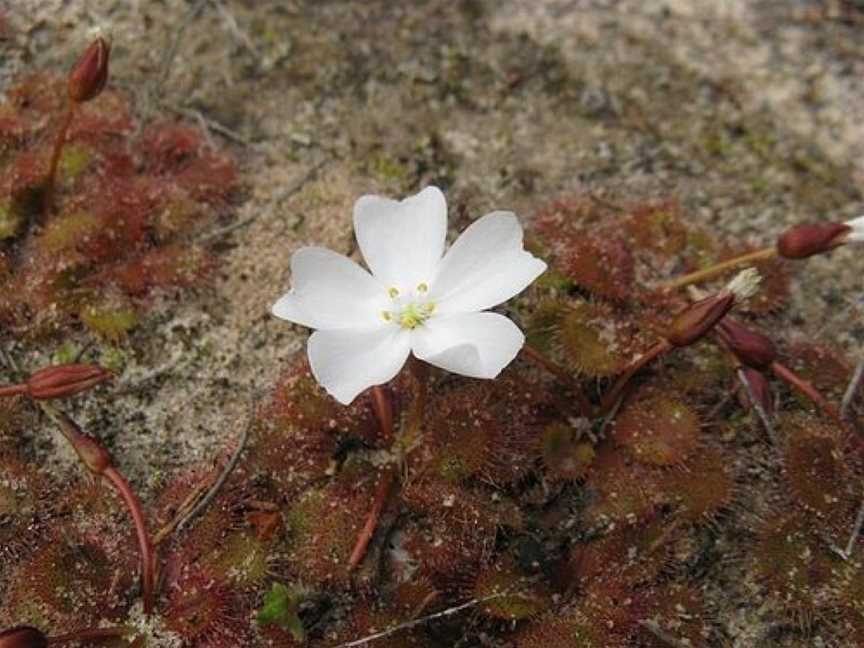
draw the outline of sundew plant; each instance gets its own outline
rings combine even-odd
[[[611,205],[578,193],[540,199],[528,213],[471,214],[462,232],[449,229],[446,187],[416,185],[408,197],[357,196],[353,212],[355,249],[348,255],[313,245],[285,251],[291,285],[264,285],[276,324],[309,338],[249,412],[241,442],[231,454],[166,474],[156,494],[146,497],[109,450],[112,441],[74,420],[71,399],[110,399],[123,368],[75,356],[23,367],[21,349],[50,349],[72,338],[119,345],[156,309],[213,281],[224,250],[214,243],[213,227],[227,223],[240,199],[237,163],[210,145],[199,128],[159,118],[140,125],[130,99],[110,87],[110,43],[97,38],[64,79],[47,73],[27,74],[7,91],[0,119],[0,523],[0,648],[34,648],[51,645],[162,647],[315,646],[591,648],[729,646],[713,605],[732,575],[747,586],[741,605],[768,608],[782,623],[777,636],[819,637],[820,645],[864,646],[864,567],[859,536],[864,519],[864,443],[859,395],[863,370],[819,340],[789,337],[781,325],[796,272],[812,257],[864,241],[864,216],[845,222],[811,222],[770,234],[764,248],[749,249],[690,224],[683,208],[672,199]],[[41,467],[23,439],[56,431],[75,453],[79,474],[69,477],[57,462]]]

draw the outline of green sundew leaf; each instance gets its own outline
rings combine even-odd
[[[302,595],[299,591],[290,589],[281,583],[274,582],[270,591],[266,595],[262,606],[258,613],[257,618],[258,623],[262,625],[274,624],[290,632],[293,638],[299,642],[305,641],[305,631],[301,620],[298,614]]]

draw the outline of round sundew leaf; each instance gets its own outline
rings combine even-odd
[[[719,511],[730,505],[735,497],[737,487],[733,475],[728,467],[728,459],[718,450],[711,448],[702,448],[681,466],[665,472],[658,482],[661,494],[678,507],[677,515],[687,522],[708,521]]]
[[[557,337],[566,358],[584,374],[594,377],[610,376],[620,372],[627,365],[630,350],[618,334],[617,324],[608,306],[585,302],[574,305],[558,324]]]
[[[629,404],[615,422],[613,434],[615,441],[620,445],[627,447],[637,461],[653,465],[664,466],[679,464],[687,458],[698,444],[699,438],[700,420],[693,410],[680,400],[660,394]]]

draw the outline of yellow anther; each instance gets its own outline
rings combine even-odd
[[[381,314],[382,318],[386,321],[388,321],[388,322],[392,320],[392,316],[390,312],[386,311],[382,311]]]
[[[428,285],[424,282],[419,284],[418,283],[417,290],[419,292],[424,293],[428,292]]]
[[[398,297],[399,293],[398,289],[394,287],[390,287],[388,291],[389,296],[392,300]]]

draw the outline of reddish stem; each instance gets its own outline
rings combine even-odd
[[[551,360],[539,351],[530,345],[525,344],[522,349],[523,356],[528,360],[543,368],[554,375],[562,382],[568,385],[577,401],[582,415],[587,418],[591,418],[594,414],[594,410],[593,406],[583,392],[581,387],[571,374],[567,370]]]
[[[114,466],[109,466],[103,471],[103,476],[107,478],[124,501],[131,515],[136,531],[141,556],[142,584],[142,592],[145,614],[149,614],[153,611],[154,599],[154,589],[156,562],[154,549],[148,535],[143,513],[139,500],[122,474]]]
[[[45,185],[44,206],[44,210],[47,211],[51,208],[52,204],[57,171],[62,150],[75,113],[76,103],[72,101],[69,101],[58,133],[55,139],[49,166],[49,170]]]
[[[407,439],[409,446],[416,441],[416,437],[420,430],[425,414],[428,395],[428,385],[429,367],[424,363],[412,357],[409,361],[409,368],[414,379],[416,389],[411,410],[408,415],[408,419],[405,431],[402,436]]]
[[[28,388],[26,384],[14,384],[16,385],[0,386],[0,397],[9,396],[13,396],[20,395],[28,393]]]
[[[361,562],[365,556],[369,545],[374,534],[395,480],[395,471],[391,466],[386,472],[379,483],[369,512],[364,525],[357,539],[348,561],[348,570],[353,571]]]
[[[392,401],[386,388],[381,386],[373,386],[371,392],[373,408],[380,425],[382,439],[388,440],[392,439],[393,429],[393,412]]]
[[[378,485],[371,507],[348,560],[348,572],[353,571],[362,561],[377,527],[391,491],[397,480],[397,468],[393,466],[388,468]],[[427,398],[428,366],[412,357],[409,361],[408,368],[415,381],[416,390],[407,421],[396,444],[399,457],[413,444],[420,429],[425,412]],[[383,429],[386,425],[392,426],[392,410],[389,399],[385,397],[386,408],[383,401],[375,402],[383,395],[373,392],[373,401]]]
[[[610,390],[602,397],[600,409],[604,413],[610,411],[628,384],[631,378],[642,368],[661,355],[674,348],[666,339],[657,343],[644,354],[632,362],[617,379]]]
[[[843,429],[845,429],[845,423],[840,415],[838,410],[831,405],[812,384],[799,376],[786,366],[776,361],[772,363],[771,368],[775,375],[800,393],[811,400],[826,414],[831,418]]]
[[[130,628],[119,626],[120,627],[98,628],[85,629],[51,637],[48,637],[48,645],[57,645],[77,641],[79,642],[84,641],[108,638],[122,637],[130,633]]]

